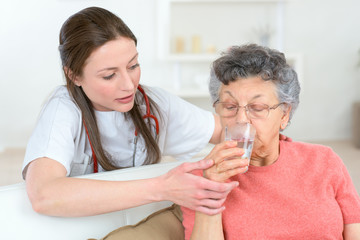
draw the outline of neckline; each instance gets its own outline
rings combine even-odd
[[[94,109],[94,112],[98,114],[102,114],[111,113],[117,112],[113,110],[109,111],[101,111]]]
[[[249,172],[265,172],[277,167],[278,165],[282,163],[283,160],[284,150],[283,144],[284,146],[284,141],[280,140],[282,141],[279,141],[279,156],[277,160],[271,164],[266,166],[257,166],[249,165],[248,173]]]

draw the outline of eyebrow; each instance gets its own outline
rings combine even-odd
[[[224,91],[224,94],[228,94],[229,95],[233,98],[235,98],[230,91]]]
[[[255,99],[265,96],[261,94],[257,94],[259,95],[255,95],[254,98],[253,96],[251,100],[255,100]]]
[[[110,67],[102,69],[98,71],[96,72],[99,73],[106,70],[115,70],[119,68],[116,67]],[[128,64],[134,60],[138,55],[138,53],[137,53],[133,56],[135,57],[132,57],[128,63]]]

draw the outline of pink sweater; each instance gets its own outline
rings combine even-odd
[[[343,224],[360,223],[360,199],[355,189],[351,179],[341,159],[328,147],[297,142],[290,142],[280,141],[280,158],[272,165],[261,167],[250,166],[247,173],[238,175],[232,178],[241,184],[229,194],[225,203],[226,209],[223,213],[223,226],[225,239],[229,240],[234,239],[262,239],[342,239]],[[185,228],[185,240],[190,238],[194,222],[194,211],[183,207],[183,224]]]

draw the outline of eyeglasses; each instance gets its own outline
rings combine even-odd
[[[236,116],[240,108],[244,108],[247,116],[250,119],[264,119],[268,117],[269,113],[269,111],[275,109],[281,105],[286,103],[282,102],[271,107],[269,105],[258,103],[251,103],[244,106],[241,106],[237,104],[216,101],[213,106],[214,106],[215,110],[221,117],[228,118]]]

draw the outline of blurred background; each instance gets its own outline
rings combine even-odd
[[[360,1],[355,0],[200,0],[33,0],[10,0],[2,2],[0,10],[0,106],[1,110],[0,125],[0,164],[2,171],[11,172],[5,162],[22,162],[24,151],[42,105],[49,94],[56,86],[64,83],[58,50],[58,35],[63,22],[71,15],[84,8],[91,6],[104,7],[121,17],[138,38],[138,48],[142,72],[141,83],[148,85],[162,87],[203,108],[212,110],[207,88],[208,75],[211,62],[230,46],[253,42],[281,50],[298,73],[302,89],[300,104],[290,126],[284,133],[295,140],[326,144],[332,146],[343,159],[349,152],[356,163],[351,168],[360,169],[360,152],[355,146],[355,131],[360,128],[360,122],[354,115],[354,104],[360,101]],[[19,164],[13,167],[14,174],[20,175]],[[356,170],[350,170],[353,176],[357,175]],[[3,176],[3,183],[8,177]]]

